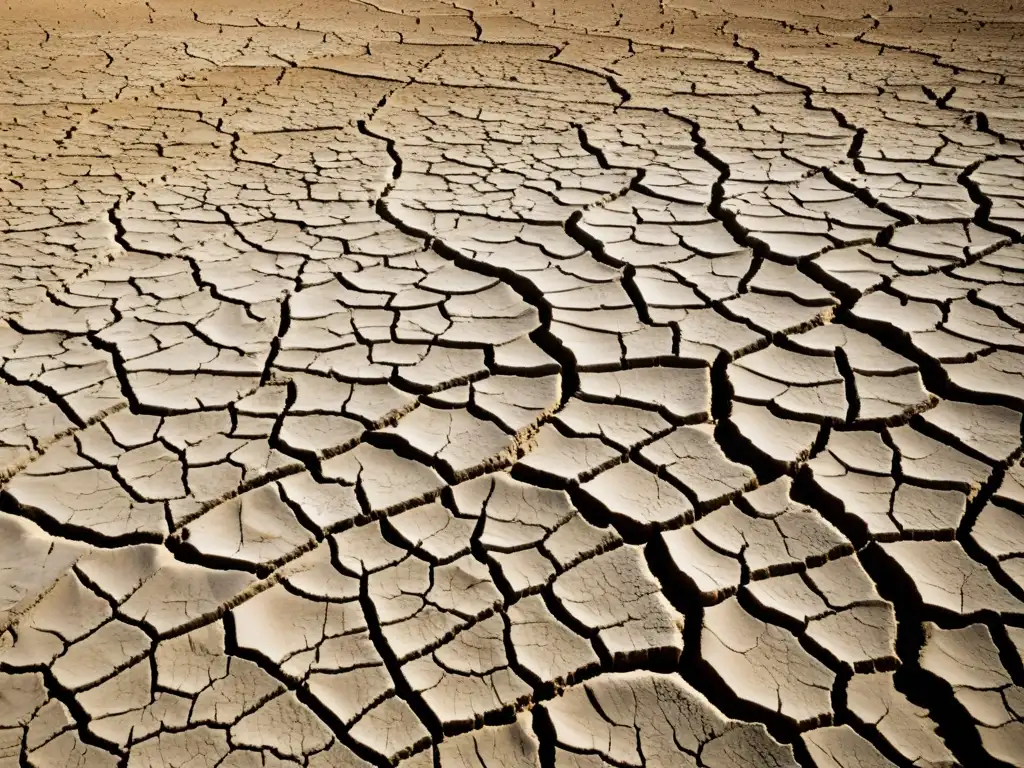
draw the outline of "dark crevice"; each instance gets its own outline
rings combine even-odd
[[[304,685],[296,685],[295,681],[280,671],[276,665],[271,663],[258,653],[238,645],[234,616],[230,611],[224,615],[223,622],[225,630],[225,649],[229,655],[244,658],[258,666],[261,670],[284,686],[285,690],[291,690],[299,701],[311,709],[315,715],[330,727],[337,739],[359,757],[380,768],[385,768],[391,764],[348,736],[348,729],[318,698],[311,694]]]

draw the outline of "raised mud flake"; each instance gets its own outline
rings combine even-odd
[[[186,726],[191,702],[186,698],[153,689],[152,666],[146,660],[134,664],[103,683],[76,695],[77,702],[90,716],[89,731],[108,742],[124,747],[132,741],[143,739],[164,727],[179,728]]]
[[[902,472],[909,480],[917,480],[923,483],[955,488],[973,495],[991,474],[990,466],[907,426],[890,429],[891,440],[900,455]]]
[[[702,603],[715,604],[735,593],[742,581],[742,565],[739,559],[722,552],[700,536],[694,526],[688,526],[676,530],[664,532],[662,536],[671,565],[676,575],[698,592]]]
[[[721,351],[732,357],[752,351],[766,341],[767,334],[754,330],[741,320],[729,319],[714,308],[687,310],[684,317],[672,320],[679,330],[681,356],[701,361],[710,366],[714,363]]]
[[[999,252],[989,260],[991,267],[983,263],[976,266],[987,271],[991,269],[998,274],[1000,281],[989,284],[979,290],[977,297],[979,302],[990,308],[1001,311],[1002,315],[1019,327],[1024,319],[1024,304],[1020,297],[1020,285],[1024,283],[1021,278],[1021,273],[1011,273],[1007,270],[995,265]],[[1013,257],[1006,253],[1008,260]]]
[[[962,349],[963,341],[939,328],[943,318],[942,310],[933,303],[912,299],[905,302],[892,293],[882,290],[865,293],[858,299],[851,310],[854,320],[874,326],[880,326],[903,335],[922,351],[936,359],[945,361],[949,355]],[[985,346],[976,342],[968,342],[968,348],[979,352]],[[883,252],[872,254],[881,257],[889,255]]]
[[[352,486],[358,486],[373,513],[397,511],[435,497],[446,484],[435,470],[414,460],[405,458],[392,451],[362,443],[351,451],[336,456],[322,463],[322,471],[324,478]]]
[[[401,673],[414,691],[418,692],[431,712],[445,730],[482,722],[485,717],[516,708],[532,695],[532,688],[510,669],[505,647],[505,623],[500,616],[492,616],[459,632],[455,637],[426,656],[404,664]]]
[[[1019,201],[1019,176],[1021,164],[1019,158],[1004,157],[989,160],[978,167],[978,180],[992,197],[992,219],[1003,227],[1015,230],[1019,235],[1024,227],[1021,222],[1021,207]]]
[[[503,472],[481,477],[455,487],[452,493],[459,513],[465,516],[484,519],[479,534],[479,541],[490,552],[514,552],[538,545],[547,540],[578,514],[566,491],[538,487],[516,479]]]
[[[768,408],[736,402],[733,406],[729,421],[734,428],[764,460],[783,468],[789,468],[803,461],[808,457],[819,432],[819,426],[813,423],[792,420],[776,417]]]
[[[691,427],[683,426],[643,448],[640,454],[644,459],[660,468],[693,493],[699,506],[714,506],[755,485],[757,478],[751,469],[728,459],[714,438],[714,431],[708,426],[701,425]]]
[[[437,501],[408,510],[387,519],[387,526],[399,536],[410,550],[421,552],[429,559],[442,562],[452,560],[469,552],[474,531],[479,523],[475,518],[456,516],[446,507]]]
[[[986,567],[970,558],[958,541],[907,541],[881,544],[881,550],[893,567],[898,569],[913,586],[924,605],[941,609],[963,616],[970,616],[989,611],[1019,616],[1024,610],[1024,604],[997,581]]]
[[[790,477],[784,476],[744,494],[739,502],[759,518],[773,521],[786,541],[786,548],[790,556],[813,562],[847,549],[845,536],[823,517],[816,509],[793,499],[794,483]]]
[[[486,549],[484,559],[490,564],[506,595],[520,596],[538,591],[553,580],[557,571],[556,560],[547,544],[568,527],[567,523],[580,518],[567,504],[568,514],[559,517],[560,509],[545,509],[542,505],[533,511],[527,504],[517,503],[503,509],[499,502],[483,518],[483,528],[477,541]],[[464,540],[459,543],[462,552],[469,549],[469,540]],[[557,499],[559,494],[565,492],[543,491]],[[590,542],[581,542],[586,548]],[[543,495],[539,504],[544,505]]]
[[[636,271],[633,281],[652,314],[652,320],[660,321],[662,316],[671,317],[680,309],[701,308],[708,306],[692,287],[683,284],[667,270],[656,267],[640,267]]]
[[[194,551],[225,561],[234,561],[243,565],[272,565],[311,545],[314,540],[313,534],[298,521],[293,510],[283,501],[278,484],[272,483],[247,492],[216,507],[183,529],[182,538]]]
[[[901,529],[891,515],[893,492],[898,482],[890,476],[894,452],[883,442],[881,435],[875,432],[857,431],[853,432],[832,432],[825,450],[807,464],[816,485],[828,495],[839,502],[846,515],[857,521],[865,532],[877,539],[892,540],[901,536]]]
[[[128,763],[133,768],[157,768],[157,766],[168,766],[172,768],[184,768],[196,765],[206,768],[213,768],[230,750],[226,733],[222,730],[199,726],[184,731],[159,733],[134,746],[129,756]]]
[[[869,669],[896,663],[896,614],[892,605],[882,600],[871,590],[865,590],[853,600],[843,603],[827,595],[823,598],[815,576],[818,569],[812,569],[801,575],[795,574],[773,577],[747,585],[746,590],[765,613],[788,620],[815,648],[815,652],[832,662],[854,669]],[[838,564],[855,557],[849,556],[832,562]]]
[[[623,540],[613,528],[602,528],[592,525],[577,513],[549,537],[544,544],[544,550],[560,568],[567,569],[587,558],[611,549]]]
[[[87,765],[99,768],[106,766],[112,767],[121,764],[118,757],[94,745],[84,742],[78,733],[69,730],[57,736],[29,753],[28,761],[33,765]]]
[[[832,713],[831,694],[836,675],[804,650],[791,632],[780,627],[760,621],[746,612],[734,597],[706,610],[701,638],[702,658],[737,698],[775,712],[799,725],[816,723],[829,717]]]
[[[644,409],[629,406],[590,402],[573,397],[555,416],[556,420],[573,434],[586,437],[601,437],[619,448],[631,449],[671,430],[671,424],[657,413]]]
[[[290,592],[282,585],[276,585],[234,608],[232,614],[238,646],[253,651],[279,667],[283,673],[298,681],[306,680],[312,671],[341,671],[355,666],[378,665],[382,663],[367,634],[367,625],[358,603],[352,598],[344,602],[314,600]]]
[[[88,460],[77,456],[72,438],[65,438],[63,444],[8,482],[7,491],[21,505],[38,513],[55,525],[78,529],[85,533],[115,541],[133,537],[162,538],[168,531],[163,504],[135,500],[108,470],[94,467]]]
[[[1018,512],[997,504],[989,503],[981,510],[969,534],[971,540],[981,547],[988,556],[996,559],[999,568],[1019,586],[1024,585],[1024,517]]]
[[[601,661],[590,641],[573,632],[553,615],[541,597],[529,595],[508,609],[509,637],[515,653],[517,665],[543,684],[555,684],[570,681],[576,676],[597,667]]]
[[[960,260],[1006,242],[1004,238],[991,232],[979,229],[971,225],[965,226],[952,222],[927,222],[901,227],[895,232],[888,245],[897,250],[929,257],[938,257],[954,260]],[[972,235],[977,238],[972,244]]]
[[[16,668],[50,665],[58,655],[66,653],[69,646],[88,636],[110,619],[112,612],[108,602],[88,588],[74,571],[70,571],[54,583],[46,594],[22,616],[13,633],[0,649],[0,659]]]
[[[271,477],[298,471],[303,464],[270,444],[276,420],[240,414],[234,418],[229,410],[219,409],[214,411],[199,412],[165,417],[157,433],[159,438],[184,454],[185,466],[184,481],[191,492],[183,498],[171,500],[168,504],[175,525],[180,526],[221,502],[237,495]]]
[[[310,473],[302,472],[281,479],[278,484],[282,498],[293,508],[298,507],[301,511],[306,525],[313,524],[322,534],[345,527],[363,514],[355,488],[351,486],[332,482],[319,482]]]
[[[723,303],[729,312],[746,321],[759,331],[767,335],[793,333],[829,320],[833,313],[833,307],[809,307],[789,297],[756,293],[749,293]]]
[[[531,427],[557,407],[560,395],[560,377],[556,375],[535,377],[493,375],[472,385],[472,395],[474,404],[488,413],[507,431],[516,433]]]
[[[1006,504],[1019,509],[1024,507],[1024,463],[1018,462],[1008,468],[1001,483],[995,492],[993,499],[998,502]]]
[[[436,457],[450,477],[461,479],[490,466],[506,464],[515,456],[516,448],[514,439],[495,424],[476,417],[466,409],[439,409],[426,405],[421,405],[400,421],[398,425],[384,430],[402,438],[415,450],[430,457]]]
[[[568,689],[564,695],[545,705],[559,749],[556,766],[618,764],[638,767],[645,765],[698,765],[698,754],[703,765],[725,768],[731,765],[758,764],[777,766],[796,766],[791,749],[773,740],[762,726],[728,720],[677,675],[638,671],[603,675],[591,681]],[[586,755],[595,755],[596,760],[588,763]]]
[[[104,593],[118,604],[120,612],[133,621],[140,622],[159,634],[167,634],[192,623],[217,616],[239,598],[256,579],[252,574],[230,569],[216,569],[176,561],[165,549],[152,545],[139,545],[115,550],[99,550],[79,563],[82,572]]]
[[[877,475],[887,475],[892,471],[893,451],[880,433],[862,430],[845,432],[835,431],[828,436],[828,441],[825,446],[826,451],[845,467],[855,472]]]
[[[930,622],[924,625],[925,643],[920,656],[921,667],[943,681],[952,689],[954,696],[974,721],[984,750],[993,758],[1014,765],[1021,764],[1020,747],[1024,740],[1024,689],[1015,685],[1001,662],[999,652],[986,625],[973,624],[961,629],[945,630]]]
[[[874,747],[870,742],[847,725],[820,728],[803,733],[801,738],[810,756],[814,768],[889,768],[895,765]]]
[[[992,349],[1020,349],[1024,344],[1024,333],[1019,326],[1005,320],[994,310],[963,299],[950,301],[950,308],[942,327],[948,331],[984,345]]]
[[[65,688],[72,691],[96,683],[117,671],[143,658],[152,648],[152,643],[148,635],[139,628],[115,619],[105,624],[90,635],[69,646],[67,650],[51,667],[56,680]]]
[[[502,602],[502,595],[493,582],[486,566],[471,555],[466,555],[450,563],[434,566],[413,556],[368,576],[368,590],[384,639],[397,659],[402,661],[422,654],[458,629],[464,627],[494,611]]]
[[[5,321],[0,327],[5,331],[4,348],[0,353],[7,382],[40,389],[77,424],[86,424],[109,412],[124,407],[126,399],[118,381],[110,353],[97,348],[85,337],[61,332],[36,334],[27,337],[14,334]],[[46,442],[46,435],[39,435]]]
[[[957,763],[945,743],[935,732],[935,725],[929,717],[928,711],[912,703],[894,687],[892,672],[854,675],[847,685],[847,704],[853,717],[863,725],[872,729],[908,762],[914,765],[953,766]]]
[[[286,691],[232,725],[230,732],[232,742],[244,746],[269,748],[281,754],[299,759],[321,750],[329,745],[333,737],[330,730],[310,709],[300,702],[292,692]]]
[[[580,378],[580,393],[606,401],[660,409],[674,419],[693,421],[703,420],[709,417],[711,388],[709,368],[683,368],[661,367],[657,368],[636,368],[605,373],[583,373]]]
[[[212,665],[204,662],[202,672],[211,672],[213,681],[204,686],[194,698],[195,703],[188,718],[192,724],[212,724],[227,725],[235,722],[284,690],[283,684],[250,660],[232,656],[217,656]]]
[[[438,748],[441,765],[445,768],[540,768],[540,745],[532,727],[532,716],[528,711],[518,716],[515,722],[507,725],[488,726],[480,730],[446,739]]]
[[[195,695],[215,681],[227,676],[229,661],[225,649],[225,634],[222,622],[215,622],[198,628],[188,633],[162,641],[155,646],[154,655],[157,682],[162,688],[179,692],[184,695]]]
[[[841,608],[862,603],[882,600],[875,583],[864,568],[858,555],[852,554],[833,559],[817,567],[808,569],[806,573],[807,578],[830,606]]]
[[[838,355],[840,349],[845,356],[853,373],[856,385],[864,377],[884,376],[892,377],[903,376],[915,372],[918,367],[908,358],[894,351],[873,336],[844,324],[834,322],[813,328],[808,331],[792,336],[790,340],[800,351],[814,355],[827,354],[831,357]]]
[[[308,757],[306,764],[311,768],[369,768],[370,763],[357,756],[336,738],[327,749],[316,752]],[[266,757],[264,762],[270,762],[270,758]],[[258,768],[255,764],[252,768]]]
[[[716,768],[731,768],[752,762],[781,768],[795,764],[791,746],[781,744],[772,737],[764,726],[758,723],[743,723],[736,725],[706,745],[701,754],[701,759],[706,765]]]
[[[37,710],[28,725],[28,729],[24,734],[24,746],[30,750],[35,750],[46,744],[58,736],[76,728],[77,723],[66,705],[58,700],[52,698]],[[21,746],[19,737],[17,747]],[[78,738],[69,740],[74,743]]]
[[[37,672],[18,674],[2,672],[0,678],[4,685],[2,689],[3,693],[0,699],[0,726],[7,728],[27,726],[37,711],[46,704],[48,697],[43,676]]]
[[[874,585],[855,555],[847,555],[803,572],[769,579],[749,585],[747,589],[763,609],[789,619],[790,625],[798,628],[820,657],[854,670],[868,670],[887,667],[896,663],[897,615],[893,605],[880,597]]]
[[[806,635],[834,659],[856,669],[878,667],[894,663],[897,657],[895,651],[897,623],[893,607],[880,601],[874,605],[854,606],[811,622]]]
[[[43,394],[27,386],[0,382],[0,401],[3,405],[3,416],[0,422],[0,450],[1,472],[6,476],[28,461],[34,452],[75,426],[58,405],[52,402]]]
[[[673,568],[700,592],[702,601],[710,605],[734,593],[740,585],[744,572],[750,580],[763,579],[774,574],[816,565],[853,549],[845,537],[812,508],[791,500],[792,481],[786,476],[741,496],[741,506],[730,504],[710,512],[690,527],[662,534]]]
[[[950,437],[958,443],[976,451],[993,462],[1004,462],[1020,448],[1022,415],[1018,412],[1001,406],[989,406],[945,400],[923,415],[924,420]]]
[[[513,341],[493,347],[494,367],[497,371],[526,375],[535,375],[556,373],[560,372],[560,366],[549,354],[528,337],[521,337]]]
[[[906,418],[926,408],[935,401],[935,397],[928,392],[919,372],[915,371],[890,376],[882,375],[865,375],[854,370],[852,377],[854,381],[859,405],[858,420],[872,422],[891,422]]]
[[[391,384],[371,383],[357,383],[352,384],[352,393],[344,405],[344,414],[363,420],[377,426],[396,420],[413,408],[417,399],[414,396],[397,388]]]
[[[350,728],[349,735],[355,741],[388,761],[395,761],[430,741],[430,734],[406,701],[397,697],[389,697],[366,713]]]
[[[620,461],[621,453],[597,438],[583,437],[567,437],[549,424],[541,428],[536,438],[536,445],[517,465],[550,481],[566,485],[582,482],[604,469]]]
[[[765,260],[760,265],[748,284],[751,289],[760,293],[790,296],[805,303],[824,306],[834,304],[836,299],[827,289],[803,273],[794,265]]]
[[[645,531],[675,524],[692,519],[693,509],[687,497],[666,481],[649,472],[636,464],[630,462],[614,466],[581,485],[581,491],[609,514],[615,523]]]
[[[357,578],[365,574],[373,573],[397,564],[404,560],[408,554],[407,550],[385,539],[381,522],[371,521],[364,525],[360,525],[347,529],[340,533],[333,535],[334,549],[337,564],[342,573]]]
[[[183,479],[184,474],[179,457],[158,441],[130,449],[118,458],[116,468],[118,474],[134,493],[145,499],[152,500],[166,500],[178,498],[186,495]]]
[[[259,383],[258,376],[222,375],[205,373],[185,374],[173,374],[160,371],[149,371],[145,370],[128,374],[128,380],[136,397],[144,407],[177,411],[190,411],[225,406],[256,389]]]
[[[558,577],[553,586],[554,597],[571,616],[597,638],[602,648],[613,660],[646,659],[650,657],[677,660],[682,651],[682,635],[683,617],[676,613],[662,593],[660,585],[649,571],[639,548],[624,545],[576,565]]]
[[[283,419],[279,437],[283,445],[294,451],[310,453],[319,456],[328,456],[352,446],[363,434],[365,430],[359,422],[343,416],[331,414],[290,414]]]
[[[748,237],[752,243],[764,245],[776,256],[790,263],[798,262],[818,255],[832,246],[832,241],[821,234],[810,234],[799,231],[789,232],[760,231],[754,229]],[[736,218],[747,226],[758,227],[753,222],[757,217],[740,215]],[[790,226],[795,225],[795,229],[800,230],[804,229],[797,218]]]
[[[394,682],[378,656],[368,660],[365,666],[354,666],[349,669],[341,668],[337,671],[315,672],[311,674],[307,684],[309,692],[341,722],[350,725],[360,716],[395,691]],[[361,663],[356,654],[351,654],[352,658],[345,658],[342,663]],[[362,645],[369,646],[369,641],[362,637]],[[372,654],[363,652],[364,657]]]
[[[82,544],[51,537],[31,521],[3,513],[0,517],[0,559],[4,564],[0,571],[0,625],[7,626],[35,604],[90,548]]]
[[[557,569],[549,555],[540,549],[532,548],[513,552],[490,552],[487,557],[488,561],[494,563],[499,570],[505,593],[517,597],[529,594],[534,594],[553,581],[557,573]]]
[[[772,346],[742,357],[730,364],[728,371],[735,397],[744,401],[765,405],[770,402],[791,414],[819,419],[844,420],[848,409],[844,381],[834,359],[824,356],[802,354]]]
[[[1014,351],[998,350],[989,355],[978,357],[975,361],[947,365],[946,369],[951,381],[957,386],[982,397],[998,396],[1009,400],[1018,408],[1024,407],[1024,397],[1020,396],[1022,378],[1024,380],[1024,355]]]
[[[956,532],[966,512],[968,499],[962,491],[934,489],[904,483],[897,488],[892,498],[892,507],[891,516],[907,538],[924,537],[949,538]]]

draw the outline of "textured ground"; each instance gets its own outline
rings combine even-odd
[[[408,768],[817,767],[1024,765],[1024,147],[1024,7],[1007,2],[744,0],[242,0],[224,3],[11,0],[0,22],[0,766],[336,767],[397,764]]]

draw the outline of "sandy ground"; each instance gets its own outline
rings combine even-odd
[[[314,768],[399,765],[408,768],[849,768],[1024,765],[1024,4],[1005,2],[650,0],[296,0],[69,2],[13,0],[0,15],[0,767]]]

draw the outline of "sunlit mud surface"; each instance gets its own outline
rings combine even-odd
[[[10,0],[0,25],[0,767],[314,768],[399,765],[408,768],[849,768],[1024,765],[1024,244],[1024,6],[1013,2],[742,0],[239,0],[235,2]]]

